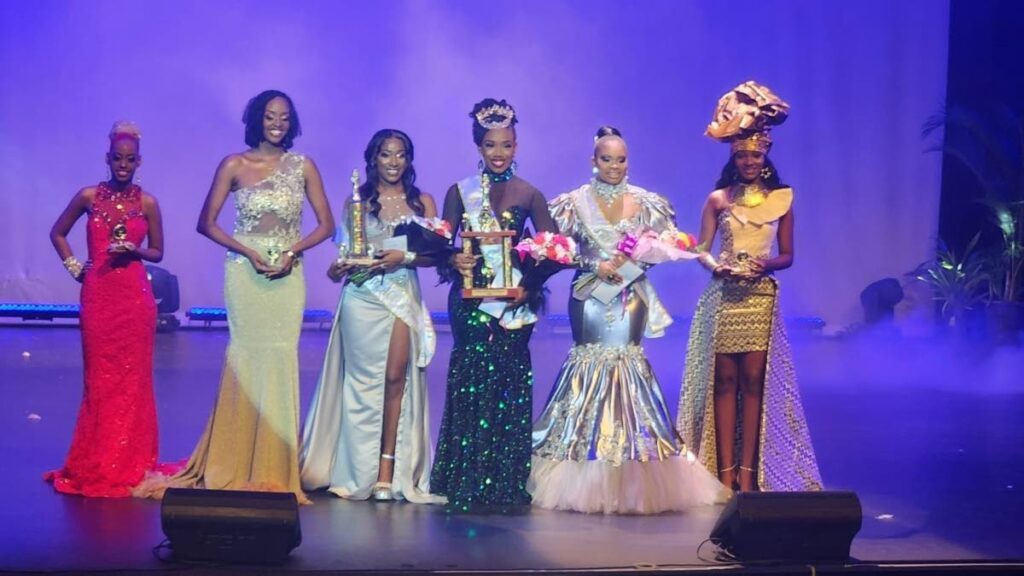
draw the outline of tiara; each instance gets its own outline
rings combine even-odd
[[[515,117],[515,111],[509,106],[504,106],[496,104],[476,112],[475,117],[478,124],[485,129],[490,130],[509,127]],[[488,119],[494,116],[501,117],[501,120],[493,121]]]

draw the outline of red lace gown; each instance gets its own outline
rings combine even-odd
[[[157,423],[152,380],[152,364],[156,317],[156,305],[143,263],[139,259],[107,253],[114,228],[121,223],[127,230],[127,240],[141,246],[148,233],[148,223],[142,209],[140,187],[133,185],[126,191],[116,192],[101,183],[88,214],[87,233],[88,252],[92,265],[86,271],[81,291],[81,323],[84,364],[84,392],[70,449],[63,469],[45,474],[58,492],[95,497],[127,497],[156,464],[158,449]]]

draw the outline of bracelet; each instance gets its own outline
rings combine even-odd
[[[297,253],[292,250],[288,250],[283,253],[293,259],[297,258]]]
[[[706,253],[698,259],[699,263],[707,269],[713,273],[720,265],[714,258],[714,257],[707,253]]]
[[[83,269],[83,265],[77,258],[72,255],[63,260],[63,265],[72,276],[74,279],[78,279],[82,275]]]
[[[404,254],[402,264],[407,266],[412,264],[416,258],[417,254],[413,252],[407,251]]]

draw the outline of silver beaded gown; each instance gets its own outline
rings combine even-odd
[[[651,514],[711,504],[724,496],[724,486],[689,454],[672,424],[662,392],[641,345],[643,336],[659,337],[672,320],[644,275],[606,304],[577,288],[568,304],[574,344],[561,369],[545,409],[534,424],[532,469],[529,488],[537,507],[594,513]],[[589,184],[552,200],[551,211],[562,233],[576,238],[583,261],[592,265],[611,257],[624,234],[649,228],[658,231],[674,228],[671,205],[661,196],[629,184],[626,191],[641,208],[635,217],[612,224],[602,214]],[[593,273],[577,272],[577,282]]]

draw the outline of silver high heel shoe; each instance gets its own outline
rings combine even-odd
[[[373,486],[371,493],[371,498],[375,501],[381,502],[394,500],[394,496],[392,490],[392,482],[376,482]],[[394,455],[382,453],[380,457],[383,460],[389,460],[394,461],[395,459]]]

